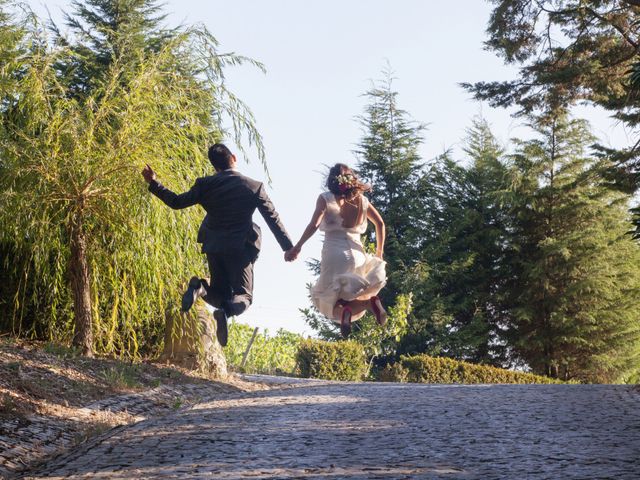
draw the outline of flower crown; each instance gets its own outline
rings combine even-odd
[[[355,177],[350,174],[343,174],[336,176],[338,187],[341,192],[345,192],[357,186],[357,181]]]

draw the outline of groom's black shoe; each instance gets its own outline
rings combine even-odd
[[[183,295],[182,300],[182,304],[181,308],[182,312],[188,312],[198,298],[206,296],[206,290],[201,279],[195,276],[190,279],[189,284],[187,289]]]
[[[222,347],[226,347],[228,338],[227,314],[223,308],[219,308],[214,311],[214,316],[217,325],[216,330],[216,334],[218,341]]]

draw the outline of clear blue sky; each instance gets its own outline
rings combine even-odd
[[[496,135],[503,143],[513,136],[526,137],[528,132],[504,110],[495,110],[474,101],[457,85],[461,82],[508,79],[514,75],[514,70],[504,66],[498,58],[481,48],[491,7],[486,2],[474,0],[453,3],[416,0],[228,0],[170,0],[165,3],[170,25],[204,23],[221,42],[221,51],[246,55],[265,63],[267,75],[249,67],[242,67],[228,72],[228,86],[254,110],[266,147],[268,164],[273,181],[270,194],[295,242],[307,223],[323,183],[326,165],[337,162],[354,163],[353,148],[362,134],[355,119],[366,103],[362,95],[380,75],[388,60],[395,73],[400,106],[409,112],[415,120],[428,124],[421,156],[427,161],[450,147],[459,159],[463,159],[459,146],[472,117],[480,113],[489,120]],[[308,305],[306,284],[313,280],[304,263],[305,258],[319,257],[321,242],[319,234],[306,245],[299,260],[293,264],[285,264],[280,249],[261,219],[255,215],[265,234],[263,251],[255,268],[255,303],[239,320],[274,332],[278,328],[312,334],[297,310]],[[602,113],[591,109],[579,108],[578,113],[591,121],[597,135],[614,145],[628,142],[625,132]],[[66,0],[47,0],[46,4],[56,21],[70,2]],[[248,165],[240,165],[243,172],[259,180],[266,177],[256,160]],[[45,1],[27,0],[37,12],[43,13]]]

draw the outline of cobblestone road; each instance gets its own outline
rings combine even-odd
[[[48,464],[44,469],[25,478],[214,478],[218,479],[275,478],[440,479],[560,479],[640,479],[640,394],[622,386],[576,385],[516,385],[474,386],[301,382],[292,387],[233,395],[161,418],[148,420],[119,430]]]

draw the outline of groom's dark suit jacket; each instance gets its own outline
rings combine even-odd
[[[155,180],[150,183],[149,190],[171,208],[180,209],[197,204],[201,205],[207,213],[198,233],[198,242],[202,244],[202,253],[218,254],[235,252],[249,247],[256,258],[261,246],[261,230],[252,220],[253,212],[258,209],[281,247],[285,251],[293,247],[291,240],[266,192],[263,184],[230,169],[211,176],[198,178],[190,190],[181,194],[174,193]]]

